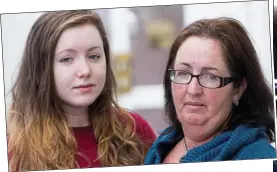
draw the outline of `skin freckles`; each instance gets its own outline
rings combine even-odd
[[[204,88],[198,83],[197,78],[193,78],[189,84],[180,84],[172,83],[172,90],[173,100],[175,105],[177,116],[182,125],[183,131],[186,137],[191,141],[198,142],[210,139],[213,135],[224,123],[228,118],[230,114],[232,106],[232,102],[238,100],[241,94],[242,94],[241,89],[234,88],[232,83],[220,88],[214,89]],[[212,39],[192,36],[187,39],[180,47],[177,53],[173,69],[184,70],[196,75],[207,72],[222,77],[230,77],[230,73],[223,59],[220,42]],[[199,105],[191,105],[188,103],[196,103]]]

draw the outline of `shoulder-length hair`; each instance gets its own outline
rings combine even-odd
[[[182,131],[181,125],[177,118],[172,96],[171,81],[169,80],[170,74],[167,69],[172,68],[174,64],[177,52],[182,43],[191,36],[195,36],[208,38],[220,41],[224,59],[232,75],[238,76],[241,78],[245,78],[247,82],[247,87],[239,101],[239,105],[232,108],[232,112],[230,118],[227,123],[225,131],[235,129],[238,125],[245,124],[251,127],[263,126],[266,127],[266,132],[270,140],[273,141],[275,128],[274,121],[274,117],[273,94],[271,89],[263,74],[256,51],[246,30],[240,22],[234,19],[228,18],[218,18],[214,19],[205,19],[199,20],[189,25],[179,33],[170,50],[169,58],[167,64],[163,82],[164,86],[165,100],[165,112],[171,123],[178,132]],[[238,82],[234,82],[234,87],[238,87],[241,83],[240,81]]]

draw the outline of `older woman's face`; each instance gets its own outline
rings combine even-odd
[[[189,84],[180,84],[172,83],[172,94],[178,118],[182,125],[185,135],[194,141],[202,141],[212,136],[217,130],[227,119],[230,114],[232,106],[232,102],[239,100],[239,89],[235,89],[232,83],[220,88],[212,89],[202,87],[198,82],[197,78],[193,78]],[[230,77],[230,73],[224,61],[220,44],[220,42],[212,39],[193,36],[187,39],[180,47],[177,53],[174,65],[174,69],[183,70],[187,71],[195,75],[207,73],[223,77]]]

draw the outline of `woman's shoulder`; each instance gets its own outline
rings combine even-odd
[[[171,125],[167,127],[163,130],[162,131],[158,138],[157,138],[155,143],[159,144],[161,142],[172,142],[172,141],[177,139],[177,141],[180,136],[177,132],[175,128],[173,128],[175,127]]]
[[[230,138],[232,145],[236,146],[237,148],[236,154],[234,155],[232,159],[235,160],[257,159],[276,158],[276,151],[274,147],[270,144],[268,137],[265,131],[265,127],[261,126],[257,127],[253,127],[246,125],[241,125],[237,127],[232,131],[224,133],[226,134],[227,133],[231,134]]]
[[[132,116],[134,120],[136,125],[136,129],[139,131],[148,131],[154,133],[155,133],[152,128],[149,122],[146,121],[141,115],[134,111],[128,110],[127,111],[129,114],[130,115]]]
[[[271,145],[267,139],[259,139],[252,143],[247,145],[240,149],[240,150],[236,155],[234,158],[235,159],[241,159],[239,160],[248,159],[263,159],[272,158],[276,158],[276,149]]]
[[[136,133],[145,140],[146,140],[152,144],[155,140],[156,138],[156,134],[151,126],[142,116],[135,112],[130,110],[127,110],[127,111],[133,118],[135,122],[136,129]]]

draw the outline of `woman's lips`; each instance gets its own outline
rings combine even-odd
[[[207,107],[203,104],[198,102],[186,102],[185,105],[185,107],[190,109],[193,110],[199,110],[205,107]]]
[[[92,89],[94,85],[90,84],[85,84],[87,85],[81,85],[73,88],[79,90],[81,92],[85,93],[86,92],[90,92]]]

